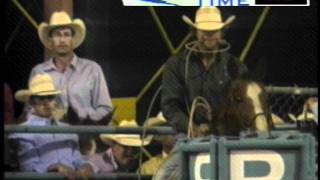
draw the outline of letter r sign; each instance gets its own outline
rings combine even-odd
[[[269,150],[233,150],[230,154],[230,179],[233,180],[279,180],[283,178],[285,171],[285,164],[283,159],[281,155],[275,151]],[[251,163],[256,169],[256,171],[263,172],[261,176],[261,174],[247,176],[246,170],[245,166]],[[259,161],[268,166],[260,166],[260,170],[258,168]],[[256,165],[253,164],[256,163]]]

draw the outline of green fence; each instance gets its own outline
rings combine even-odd
[[[207,140],[207,142],[191,141],[184,143],[180,145],[182,156],[182,167],[183,179],[194,180],[198,179],[215,180],[221,180],[254,179],[293,180],[315,180],[317,169],[316,161],[317,151],[316,153],[317,144],[313,136],[306,134],[294,133],[296,134],[284,134],[272,137],[238,138],[223,138]]]

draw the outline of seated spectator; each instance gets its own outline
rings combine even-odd
[[[19,167],[21,171],[42,173],[47,172],[58,172],[70,179],[87,179],[93,175],[93,170],[89,163],[84,160],[79,151],[78,136],[74,134],[54,134],[14,133],[9,135],[9,139],[14,146],[14,150],[16,150],[19,163]],[[52,114],[55,106],[57,96],[61,93],[55,89],[51,76],[47,74],[38,74],[32,79],[28,90],[20,90],[15,95],[16,99],[26,99],[31,106],[32,110],[28,115],[25,122],[19,125],[36,126],[68,126],[68,124],[60,122],[53,118]]]
[[[143,175],[151,175],[155,174],[155,173],[163,162],[167,159],[168,155],[171,151],[175,143],[175,137],[172,135],[160,135],[154,137],[154,140],[160,142],[162,146],[162,150],[161,154],[159,154],[153,157],[147,161],[143,163],[140,169],[140,173]],[[163,116],[164,115],[160,112],[157,116],[158,117],[151,118],[146,121],[144,125],[148,127],[163,126],[170,126]]]
[[[142,142],[140,135],[132,134],[101,134],[100,137],[103,142],[110,146],[105,152],[100,153],[88,156],[89,163],[94,167],[94,173],[100,173],[123,172],[135,172],[136,163],[138,162],[137,159],[139,156],[139,147],[144,146],[149,144],[151,140],[150,136],[146,137]],[[121,120],[117,126],[118,127],[138,127],[138,126],[135,120]]]

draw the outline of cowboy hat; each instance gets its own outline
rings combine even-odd
[[[230,16],[224,23],[222,20],[222,19],[220,11],[217,7],[201,7],[197,10],[195,18],[195,22],[191,22],[193,21],[188,17],[185,15],[182,16],[183,21],[193,27],[197,29],[206,31],[219,30],[223,28],[228,25],[234,21],[235,17],[234,15]]]
[[[17,101],[24,102],[24,103],[28,101],[30,96],[41,96],[56,95],[61,94],[61,92],[56,90],[54,86],[53,80],[49,74],[37,74],[32,78],[29,89],[25,89],[17,91],[15,94],[15,98]]]
[[[119,144],[126,146],[132,146],[136,147],[148,145],[150,142],[152,138],[152,136],[147,136],[142,142],[140,135],[136,134],[102,134],[101,133],[100,138],[104,143],[109,144],[113,141],[114,141]],[[136,121],[132,119],[133,120],[127,120],[125,119],[120,121],[117,127],[121,128],[125,127],[128,128],[128,127],[132,128],[139,127]]]
[[[74,48],[78,47],[83,41],[85,37],[86,33],[86,28],[84,23],[81,19],[77,19],[71,20],[70,16],[65,12],[63,11],[59,11],[61,12],[54,12],[51,16],[49,23],[49,24],[44,22],[39,25],[38,30],[38,34],[41,41],[48,49],[48,43],[50,39],[49,34],[52,29],[57,27],[66,26],[72,28],[74,31],[74,38],[73,36],[74,44]]]

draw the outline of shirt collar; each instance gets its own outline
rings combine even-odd
[[[32,125],[38,125],[40,126],[51,125],[51,120],[50,118],[46,118],[38,116],[32,113],[29,113],[28,116],[28,120],[30,120]]]
[[[53,58],[50,58],[49,60],[45,62],[45,70],[56,70],[56,67],[54,63]],[[73,54],[73,57],[71,61],[70,67],[73,67],[71,68],[76,69],[76,67],[78,63],[78,56],[75,54]]]
[[[76,66],[78,61],[78,57],[74,54],[71,62],[71,68],[72,66],[75,70],[76,68]]]

